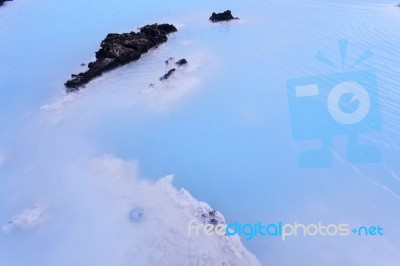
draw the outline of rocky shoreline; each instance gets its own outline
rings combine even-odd
[[[168,39],[167,35],[177,31],[176,26],[169,24],[153,24],[142,27],[139,32],[134,32],[118,34],[114,33],[108,35],[101,43],[101,47],[96,53],[96,60],[88,64],[88,70],[77,74],[72,74],[70,79],[65,84],[67,92],[77,91],[81,87],[85,85],[95,78],[102,75],[102,74],[118,67],[139,59],[141,55],[147,52],[152,48],[156,48],[161,44],[167,41]]]

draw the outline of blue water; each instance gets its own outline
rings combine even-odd
[[[174,185],[188,189],[196,198],[207,202],[223,213],[228,222],[254,223],[263,222],[346,223],[358,225],[383,225],[385,237],[345,238],[298,238],[283,242],[278,239],[259,237],[243,243],[264,265],[398,265],[400,261],[400,220],[399,111],[400,64],[399,47],[400,9],[391,1],[306,1],[177,1],[145,1],[141,3],[121,0],[118,4],[108,1],[26,1],[8,2],[0,11],[0,151],[6,158],[0,171],[0,222],[4,221],[38,197],[51,198],[51,188],[56,185],[47,183],[46,176],[62,178],[71,167],[76,171],[85,159],[108,154],[127,160],[138,160],[141,177],[155,180],[167,174],[175,174]],[[374,56],[358,67],[376,69],[383,129],[366,135],[365,140],[379,148],[382,154],[382,162],[377,164],[349,164],[345,158],[346,138],[335,139],[333,168],[324,169],[300,169],[297,164],[298,155],[315,142],[305,143],[293,141],[285,81],[292,78],[334,73],[338,71],[314,59],[318,49],[335,62],[340,62],[337,39],[349,39],[348,62],[354,61],[367,49],[373,50]],[[65,96],[63,86],[70,74],[86,69],[79,64],[92,60],[100,42],[108,32],[125,32],[155,21],[175,24],[179,29],[166,44],[144,56],[141,60],[113,71],[92,82],[78,94]],[[167,69],[163,62],[170,56],[187,59],[190,67],[179,71],[171,81],[149,88]],[[212,24],[206,21],[212,11],[221,11],[229,8],[242,19],[228,23]],[[11,262],[10,257],[0,251],[0,256]],[[20,251],[29,257],[29,251]]]

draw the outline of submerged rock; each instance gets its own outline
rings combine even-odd
[[[240,19],[237,17],[233,17],[233,16],[230,10],[227,10],[221,13],[214,13],[214,11],[209,19],[210,20],[213,22],[227,21],[235,19]]]
[[[158,45],[167,41],[167,35],[178,30],[173,25],[167,24],[153,24],[142,27],[138,33],[134,32],[118,34],[114,33],[108,35],[101,43],[101,47],[96,53],[96,61],[89,63],[87,71],[76,75],[72,75],[70,80],[65,83],[68,92],[75,91],[89,82],[93,79],[112,69],[137,60],[150,49],[158,46]]]
[[[168,65],[175,59],[172,57],[171,57],[169,58],[165,61],[165,64]]]
[[[182,66],[188,64],[187,60],[183,58],[183,59],[178,60],[175,64],[178,66]]]
[[[161,82],[163,80],[166,80],[177,70],[174,68],[170,70],[160,78]]]
[[[25,210],[21,213],[12,217],[2,228],[3,232],[7,234],[12,232],[11,231],[15,228],[13,227],[18,228],[26,230],[28,229],[32,229],[42,221],[43,219],[44,214],[47,208],[47,205],[36,205],[32,208],[28,209]]]
[[[132,222],[136,222],[140,221],[143,215],[143,209],[138,207],[139,208],[135,208],[131,210],[129,214],[129,218]]]

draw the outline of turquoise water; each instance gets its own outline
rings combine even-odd
[[[0,126],[0,152],[6,157],[0,172],[1,223],[38,198],[58,202],[57,194],[74,195],[74,177],[86,159],[108,154],[127,160],[138,160],[140,176],[154,181],[167,174],[175,174],[174,185],[188,189],[196,198],[205,201],[223,213],[228,222],[255,223],[259,221],[269,222],[346,223],[357,225],[383,225],[385,237],[345,238],[298,238],[283,242],[278,239],[259,237],[243,243],[266,265],[399,265],[400,228],[398,221],[400,217],[399,114],[400,60],[398,42],[400,35],[400,9],[391,1],[218,1],[185,2],[148,1],[141,3],[122,1],[116,4],[109,1],[95,2],[82,1],[63,2],[26,0],[7,3],[0,11]],[[365,140],[382,150],[382,162],[378,164],[348,164],[345,159],[345,138],[334,139],[334,167],[327,169],[300,169],[296,163],[300,152],[315,144],[295,142],[292,137],[286,86],[286,81],[291,78],[333,73],[339,71],[323,64],[314,58],[319,49],[336,63],[340,61],[337,39],[349,39],[348,61],[354,61],[368,48],[375,54],[359,68],[374,68],[377,73],[383,127],[381,131],[366,134]],[[152,22],[168,22],[177,26],[178,30],[166,44],[144,56],[141,60],[113,71],[92,82],[78,94],[64,95],[63,84],[71,74],[85,69],[79,65],[91,61],[100,42],[107,33],[130,31]],[[169,69],[162,63],[171,56],[188,59],[189,67],[179,71],[172,80],[153,88],[147,87]],[[19,241],[2,239],[0,253],[6,262],[12,262],[14,252],[34,258],[38,253],[19,250]],[[207,20],[212,11],[221,11],[229,8],[241,20],[220,24],[211,24]],[[67,180],[72,187],[64,193],[60,180]]]

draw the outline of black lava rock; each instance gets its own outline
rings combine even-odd
[[[101,47],[96,53],[96,61],[89,63],[87,71],[72,76],[65,84],[67,92],[75,91],[100,75],[115,68],[139,59],[142,54],[146,53],[149,49],[154,48],[168,40],[167,35],[178,30],[173,25],[167,24],[153,24],[142,27],[139,32],[134,32],[118,34],[114,33],[107,35],[105,39],[101,42]]]
[[[209,19],[210,20],[213,22],[227,21],[235,19],[240,19],[238,18],[233,16],[230,10],[226,10],[225,12],[219,13],[214,13],[214,11]]]
[[[214,218],[210,219],[210,224],[215,225],[219,224],[218,223],[218,220]]]
[[[178,66],[182,66],[188,64],[187,60],[183,58],[183,59],[178,60],[175,64]]]
[[[13,1],[11,0],[0,0],[0,6],[4,6],[2,5],[6,3],[5,2],[9,1]]]
[[[177,70],[174,68],[170,70],[164,75],[160,78],[161,82],[163,80],[166,80]]]

